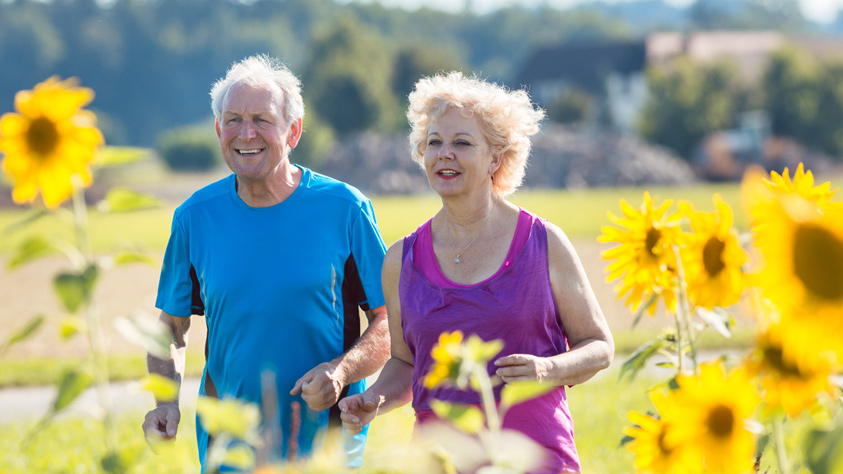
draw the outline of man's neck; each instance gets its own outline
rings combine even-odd
[[[281,166],[265,180],[247,180],[237,176],[237,193],[243,202],[251,207],[260,208],[273,206],[282,202],[292,195],[300,183],[302,175],[301,169],[289,163],[285,166]]]

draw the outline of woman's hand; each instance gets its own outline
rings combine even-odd
[[[498,368],[495,373],[506,383],[522,381],[533,380],[540,382],[551,382],[553,365],[552,361],[546,358],[527,354],[513,354],[497,359],[494,363]]]
[[[338,405],[341,411],[341,418],[343,426],[349,434],[353,435],[361,432],[363,427],[371,422],[378,413],[378,410],[383,401],[380,396],[374,395],[370,390],[362,393],[347,397],[341,400]]]

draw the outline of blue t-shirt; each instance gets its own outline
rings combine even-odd
[[[215,385],[220,398],[233,397],[261,404],[261,373],[267,368],[276,374],[279,414],[278,425],[284,434],[280,456],[288,456],[290,426],[298,424],[297,454],[306,455],[312,450],[314,436],[334,418],[338,420],[338,407],[320,412],[311,411],[301,397],[288,395],[296,380],[320,363],[332,360],[350,348],[361,332],[358,306],[366,310],[384,305],[380,277],[385,250],[370,201],[353,187],[301,167],[302,175],[298,188],[284,201],[268,208],[251,208],[238,197],[234,174],[197,191],[176,210],[161,273],[156,307],[178,318],[204,314],[208,330],[205,374]],[[366,431],[344,440],[353,465],[360,462]],[[199,454],[204,467],[207,437],[197,419]],[[348,386],[348,395],[365,391],[365,379]],[[292,402],[300,403],[300,424],[291,419]],[[204,394],[205,376],[199,394]]]

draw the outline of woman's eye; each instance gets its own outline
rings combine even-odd
[[[456,145],[461,146],[471,146],[471,143],[468,142],[463,140],[460,140],[456,142]]]
[[[428,146],[436,146],[442,143],[441,142],[441,141],[437,139],[432,139],[428,141]]]

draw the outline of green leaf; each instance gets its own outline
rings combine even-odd
[[[77,369],[73,369],[64,373],[60,379],[56,396],[51,409],[52,413],[57,413],[68,406],[82,393],[92,384],[93,378],[87,371]]]
[[[803,447],[805,455],[805,461],[813,474],[840,474],[843,470],[843,425],[828,430],[822,429],[815,429],[808,432],[803,441]]]
[[[508,407],[539,397],[551,391],[554,386],[536,381],[525,381],[521,382],[517,382],[505,385],[501,394],[501,404]]]
[[[478,335],[472,335],[466,342],[467,352],[468,350],[467,358],[472,361],[480,365],[484,365],[499,353],[503,347],[504,344],[502,340],[495,340],[484,342]]]
[[[116,451],[112,451],[108,453],[101,459],[100,464],[103,470],[108,473],[115,474],[124,474],[130,471],[130,469],[136,462],[141,452],[135,447],[130,446]]]
[[[87,324],[84,319],[77,316],[68,316],[62,320],[60,327],[60,335],[63,340],[66,340],[87,328]]]
[[[126,212],[159,207],[163,201],[153,196],[125,188],[112,188],[107,194],[104,200],[97,204],[97,209],[101,212]]]
[[[14,254],[7,264],[9,270],[13,269],[21,265],[35,260],[53,253],[56,250],[48,240],[40,236],[34,236],[26,239],[19,245]]]
[[[43,217],[51,214],[51,212],[45,209],[40,209],[38,210],[29,212],[19,219],[12,222],[3,229],[3,235],[10,235],[24,228]]]
[[[175,381],[166,377],[153,373],[148,376],[145,380],[141,382],[141,389],[151,392],[155,399],[160,402],[171,402],[177,399],[179,392],[179,386]]]
[[[67,272],[58,274],[53,281],[54,288],[58,295],[66,310],[71,313],[75,313],[81,305],[90,302],[92,293],[99,273],[98,267],[94,265],[89,265],[84,271],[77,273]]]
[[[157,260],[151,256],[142,252],[130,250],[122,250],[114,256],[114,263],[121,264],[142,263],[157,266]]]
[[[149,157],[149,153],[147,149],[132,147],[121,147],[107,146],[102,149],[97,157],[96,165],[102,167],[122,165],[142,161]]]
[[[144,348],[151,354],[160,358],[168,358],[170,355],[170,346],[173,338],[171,330],[157,319],[148,314],[141,312],[136,312],[128,317],[115,318],[114,327],[128,340]]]
[[[654,293],[648,300],[645,304],[642,305],[636,312],[633,321],[632,326],[633,330],[638,324],[649,307],[654,304],[659,297],[659,293]]]
[[[475,434],[481,431],[484,426],[484,417],[480,409],[476,406],[463,404],[453,404],[439,400],[432,400],[431,407],[439,418],[451,421],[456,427],[465,432],[471,434]]]
[[[625,374],[630,373],[630,380],[634,379],[637,374],[646,366],[647,361],[661,349],[666,342],[661,339],[656,339],[645,343],[641,346],[623,362],[618,379],[622,380]]]
[[[227,399],[221,400],[209,397],[199,397],[196,406],[196,412],[203,426],[209,434],[216,436],[224,433],[249,442],[256,439],[258,426],[260,422],[260,411],[256,404],[235,399]]]
[[[730,316],[725,312],[714,310],[714,311],[699,307],[696,310],[696,314],[711,327],[713,328],[722,335],[727,338],[731,338],[731,332],[729,328],[730,322]]]
[[[12,334],[0,347],[0,355],[2,355],[8,348],[29,338],[40,328],[45,319],[44,315],[39,315],[29,320],[29,322]]]

